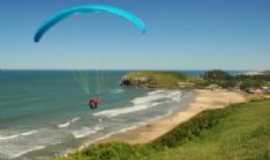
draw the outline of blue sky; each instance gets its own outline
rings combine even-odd
[[[211,69],[215,68],[226,69],[248,69],[257,70],[270,69],[270,0],[264,0],[1,0],[0,5],[0,68],[23,69],[71,69],[78,68],[91,69],[95,68],[112,69],[175,69],[179,70],[192,69]],[[119,17],[106,14],[76,15],[67,19],[59,24],[47,33],[39,44],[33,43],[33,34],[44,19],[61,9],[78,5],[91,3],[108,4],[122,8],[134,13],[145,21],[147,28],[147,34],[143,35],[133,26]]]

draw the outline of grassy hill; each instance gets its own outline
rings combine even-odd
[[[56,160],[230,160],[270,160],[270,100],[263,100],[233,105],[227,108],[207,111],[203,112],[187,122],[180,125],[170,132],[153,142],[148,144],[140,145],[130,145],[122,143],[111,143],[94,145],[82,151],[70,155],[66,158],[59,158]]]
[[[152,88],[177,88],[180,81],[181,82],[186,82],[188,79],[188,77],[184,74],[180,72],[164,71],[135,71],[133,72],[129,72],[125,77],[131,81],[131,84],[137,85],[141,85]],[[145,82],[139,80],[143,78],[147,79],[145,81]]]

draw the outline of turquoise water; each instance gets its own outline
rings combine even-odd
[[[0,159],[47,159],[53,156],[62,154],[68,150],[77,147],[87,140],[93,141],[128,128],[143,124],[147,121],[170,114],[179,109],[179,104],[183,98],[182,92],[178,91],[170,91],[162,90],[154,91],[142,89],[130,88],[121,88],[119,85],[119,79],[127,72],[117,71],[100,71],[102,72],[91,71],[1,71],[0,77]],[[88,99],[96,95],[102,96],[103,104],[96,110],[90,110],[87,105]]]
[[[2,130],[10,127],[8,126],[25,128],[30,127],[42,127],[47,125],[52,121],[61,120],[62,117],[66,117],[87,112],[89,112],[87,105],[90,96],[97,94],[96,72],[94,71],[87,74],[76,72],[58,72],[42,71],[44,72],[36,71],[10,71],[8,72],[2,72],[0,76],[0,86],[1,90],[0,95],[0,118],[1,122],[0,126]],[[103,87],[99,89],[100,95],[104,101],[103,106],[99,109],[105,109],[105,108],[123,104],[131,98],[138,95],[143,92],[136,90],[125,90],[125,95],[120,93],[124,91],[119,86],[119,79],[125,72],[104,72],[102,76],[104,81],[97,83]],[[88,80],[91,93],[89,96],[82,88],[84,84],[77,81],[78,77],[77,74],[84,74],[82,77]],[[40,122],[33,124],[32,119],[38,120]],[[64,116],[59,116],[60,114]]]

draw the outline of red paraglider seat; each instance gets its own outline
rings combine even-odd
[[[91,98],[88,103],[89,107],[92,109],[96,109],[101,103],[101,98],[97,97],[93,97],[95,98]]]

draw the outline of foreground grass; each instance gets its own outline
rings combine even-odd
[[[206,111],[198,115],[189,121],[180,125],[170,132],[159,139],[151,143],[143,145],[130,145],[123,143],[113,143],[94,145],[84,150],[84,151],[69,155],[67,158],[59,158],[56,160],[139,160],[270,160],[270,100],[262,100],[260,101],[255,101],[242,104],[233,105],[227,108],[208,111]]]

